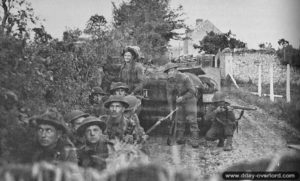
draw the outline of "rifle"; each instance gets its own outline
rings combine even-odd
[[[237,123],[236,121],[237,133],[238,131],[238,120],[239,120],[241,119],[243,115],[245,110],[256,110],[256,108],[245,107],[243,106],[230,105],[229,103],[224,103],[226,104],[222,106],[225,110],[232,109],[238,109],[242,110],[240,113],[239,117],[236,119]]]
[[[258,110],[256,108],[246,107],[242,106],[230,105],[226,107],[228,107],[233,108],[231,109],[236,109],[249,110]]]
[[[177,122],[177,121],[175,118],[172,122],[172,124],[169,130],[169,135],[167,139],[167,144],[170,146],[172,146],[174,141],[176,138]],[[179,109],[178,108],[177,106],[175,110]]]
[[[166,120],[174,114],[178,109],[177,107],[176,109],[175,109],[172,111],[166,116],[160,119],[150,128],[146,131],[146,134],[148,134],[159,125],[165,120]]]

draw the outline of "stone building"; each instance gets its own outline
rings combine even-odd
[[[200,45],[199,44],[199,42],[205,37],[207,33],[212,31],[219,34],[222,33],[215,25],[208,20],[198,19],[197,18],[195,26],[190,29],[193,29],[189,32],[187,32],[186,37],[187,37],[183,42],[183,54],[188,55],[192,55],[190,54],[197,55],[199,50],[198,49],[194,49],[193,45],[196,44]]]

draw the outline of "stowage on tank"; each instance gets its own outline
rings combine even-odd
[[[155,70],[148,74],[146,79],[143,84],[142,97],[142,108],[139,117],[141,121],[141,124],[146,130],[152,126],[156,122],[163,117],[167,116],[171,111],[168,105],[166,85],[167,85],[167,75],[161,70]],[[205,103],[202,98],[213,93],[218,90],[218,86],[213,82],[216,82],[208,77],[202,76],[206,73],[199,67],[185,67],[183,68],[178,68],[178,70],[184,73],[189,76],[193,83],[197,91],[197,116],[199,121],[201,121],[201,118],[205,112]],[[165,128],[168,123],[164,123],[156,129],[165,132]]]

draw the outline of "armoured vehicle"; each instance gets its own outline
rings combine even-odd
[[[171,110],[169,108],[167,100],[167,94],[166,89],[167,77],[162,70],[156,70],[147,76],[147,79],[144,83],[143,88],[142,108],[139,117],[142,125],[146,130],[156,123],[160,119],[165,116],[169,114]],[[207,100],[212,96],[214,92],[218,90],[218,83],[213,79],[207,76],[205,72],[201,66],[193,66],[185,65],[178,68],[178,70],[188,75],[192,80],[197,91],[197,96],[198,100],[197,104],[198,110],[198,120],[201,121],[201,117],[205,114],[205,110]],[[166,123],[160,126],[160,128],[164,128]]]

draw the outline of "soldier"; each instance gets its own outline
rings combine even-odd
[[[226,151],[230,151],[233,149],[232,142],[234,132],[236,128],[237,122],[234,114],[232,109],[229,107],[224,106],[230,104],[225,101],[225,94],[219,91],[214,94],[214,95],[212,99],[213,107],[211,111],[204,116],[204,119],[212,121],[211,128],[207,131],[206,136],[206,140],[210,141],[214,141],[217,139],[219,140],[218,145],[218,147],[223,147],[225,152]],[[224,143],[225,139],[227,140],[224,148]]]
[[[144,131],[143,128],[136,124],[134,120],[126,118],[124,114],[125,109],[129,107],[129,104],[125,101],[123,96],[112,95],[109,98],[104,104],[107,109],[109,109],[109,115],[106,120],[107,128],[107,133],[110,139],[114,139],[116,138],[123,141],[130,143],[139,143],[143,141],[144,141],[145,137],[146,136]]]
[[[83,167],[91,167],[95,168],[99,170],[102,170],[106,168],[106,160],[104,160],[108,157],[109,153],[108,145],[109,143],[106,138],[103,134],[106,128],[106,123],[93,116],[91,116],[84,119],[82,124],[78,127],[77,132],[78,136],[84,136],[86,143],[80,148],[78,152],[79,158],[79,165]]]
[[[140,126],[140,122],[138,116],[139,111],[140,113],[141,107],[141,100],[136,97],[133,95],[128,95],[128,90],[129,90],[128,86],[125,83],[119,82],[115,83],[113,83],[110,90],[112,95],[126,96],[124,98],[127,102],[129,105],[129,107],[125,109],[124,114],[125,117],[129,119],[131,119],[136,123],[134,124]]]
[[[101,87],[94,87],[92,90],[91,95],[89,97],[91,105],[90,109],[86,112],[88,112],[92,115],[98,117],[102,115],[108,114],[107,113],[107,111],[104,106],[104,103],[107,98],[107,93],[103,91]]]
[[[172,63],[168,63],[165,68],[164,72],[168,74],[167,85],[167,97],[169,105],[171,110],[175,110],[175,104],[178,109],[175,116],[175,120],[177,121],[177,125],[176,135],[178,144],[184,144],[186,141],[184,135],[186,122],[189,125],[191,133],[191,137],[190,141],[191,145],[195,148],[199,147],[199,130],[197,122],[197,104],[196,91],[191,79],[186,75],[182,73],[177,70],[178,65]]]
[[[127,84],[122,82],[113,82],[111,85],[110,91],[111,95],[115,95],[126,96],[128,94],[129,90],[129,88]]]
[[[64,122],[62,115],[54,109],[50,109],[41,115],[35,120],[37,124],[37,142],[36,151],[33,155],[32,161],[34,162],[43,160],[45,161],[52,162],[65,161],[77,163],[77,157],[76,150],[72,142],[65,138],[63,138],[63,134],[67,133],[67,128]]]
[[[142,84],[144,77],[144,69],[141,63],[137,62],[136,60],[138,59],[139,55],[137,51],[137,50],[132,47],[127,47],[123,50],[122,55],[124,58],[124,63],[121,68],[120,75],[119,74],[120,81],[126,83],[129,87],[129,92],[137,93],[138,92],[142,89]]]
[[[73,110],[65,115],[65,120],[68,124],[70,128],[72,133],[71,138],[72,142],[74,143],[77,148],[81,146],[84,142],[84,140],[80,137],[76,135],[76,132],[78,128],[82,123],[85,118],[89,116],[89,114],[79,110]]]

